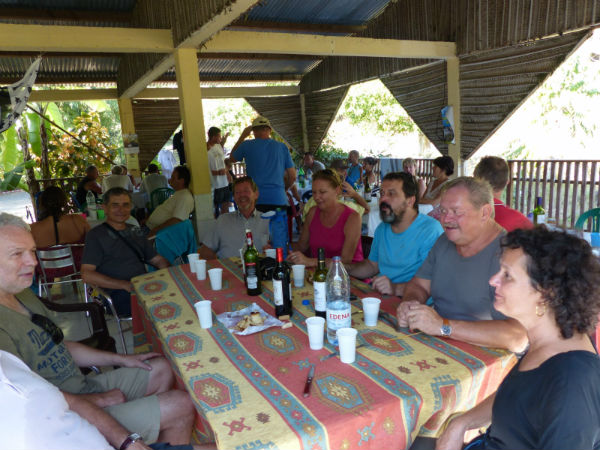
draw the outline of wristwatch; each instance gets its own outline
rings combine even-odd
[[[137,433],[131,433],[131,434],[127,436],[127,437],[121,445],[119,449],[120,450],[124,450],[128,448],[131,444],[140,440],[142,440],[142,436]]]
[[[445,318],[444,317],[442,326],[440,330],[442,336],[446,337],[450,336],[452,332],[452,328],[448,319]]]

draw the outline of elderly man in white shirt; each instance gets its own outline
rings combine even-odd
[[[131,192],[133,191],[134,187],[129,177],[123,174],[123,166],[117,165],[113,167],[111,172],[112,174],[104,178],[102,183],[102,187],[103,193],[114,187],[121,187]]]

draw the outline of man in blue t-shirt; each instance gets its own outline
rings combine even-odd
[[[418,184],[411,174],[400,172],[387,173],[382,182],[379,205],[382,222],[376,230],[368,259],[352,264],[346,265],[349,274],[359,278],[373,277],[373,287],[382,294],[402,296],[405,284],[412,278],[427,256],[431,248],[443,231],[439,221],[428,216],[418,213]]]
[[[232,150],[231,157],[234,161],[245,161],[247,175],[253,179],[259,188],[259,196],[256,206],[257,210],[264,212],[282,208],[286,209],[288,205],[286,191],[294,182],[296,178],[296,170],[287,147],[283,143],[270,139],[271,129],[270,121],[260,115],[242,133]],[[255,139],[245,141],[251,131],[254,135]]]

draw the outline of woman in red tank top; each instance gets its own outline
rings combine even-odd
[[[341,182],[336,172],[328,169],[317,172],[313,176],[313,195],[316,205],[309,211],[298,242],[292,244],[293,251],[287,259],[296,264],[303,264],[307,267],[317,267],[317,250],[321,247],[325,249],[325,255],[327,259],[340,255],[343,263],[363,261],[363,255],[360,237],[361,233],[361,218],[357,212],[338,201],[341,191]],[[304,255],[309,250],[310,258]]]

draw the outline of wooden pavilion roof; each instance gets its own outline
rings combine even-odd
[[[462,156],[467,159],[600,23],[599,1],[561,0],[417,0],[217,0],[15,0],[2,2],[0,9],[0,83],[15,82],[39,53],[44,54],[38,83],[109,83],[117,86],[113,96],[147,97],[150,83],[175,81],[173,52],[179,48],[198,48],[198,71],[202,83],[225,83],[232,85],[253,81],[287,81],[295,86],[291,94],[256,97],[251,89],[240,92],[259,113],[266,115],[289,144],[301,150],[303,139],[301,108],[305,110],[309,152],[317,149],[351,84],[379,77],[442,154],[448,150],[441,136],[440,109],[447,104],[445,57],[420,58],[420,41],[437,42],[442,53],[444,43],[453,43],[459,63],[460,84]],[[177,103],[170,100],[151,101],[139,99],[134,102],[134,116],[142,153],[139,159],[143,166],[158,152],[179,121]],[[385,40],[408,41],[409,54],[401,58],[386,54]],[[363,42],[346,38],[364,38],[375,44],[361,48]]]

